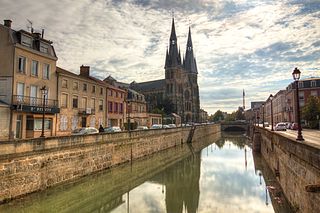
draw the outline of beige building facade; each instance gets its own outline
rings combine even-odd
[[[3,25],[0,24],[0,78],[0,100],[10,106],[9,131],[9,139],[19,139],[40,137],[42,130],[42,114],[44,109],[45,113],[44,126],[44,130],[45,136],[52,136],[56,135],[56,117],[59,112],[57,97],[57,77],[55,72],[57,57],[52,42],[43,38],[43,34],[31,32],[27,32],[23,30],[16,31],[12,29],[10,20],[5,20]]]
[[[126,118],[126,103],[125,101],[127,94],[126,90],[121,89],[117,87],[106,83],[107,92],[106,99],[106,125],[107,127],[116,126],[121,127],[119,128],[124,129],[124,125]]]
[[[102,81],[90,76],[90,66],[80,66],[80,74],[78,75],[58,67],[57,66],[58,86],[58,91],[60,111],[57,121],[57,135],[69,135],[74,130],[81,127],[92,127],[99,128],[100,125],[105,126],[105,115],[106,109],[105,105],[106,89],[106,84]]]

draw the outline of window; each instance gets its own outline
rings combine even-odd
[[[95,99],[93,97],[91,100],[91,109],[95,110]]]
[[[68,94],[61,94],[61,107],[63,107],[67,108],[68,106]]]
[[[32,38],[29,37],[25,35],[22,35],[21,38],[21,44],[25,46],[32,47]]]
[[[24,83],[17,83],[17,95],[20,96],[24,96]]]
[[[73,90],[78,90],[79,86],[78,88],[78,82],[73,82]]]
[[[103,100],[99,100],[99,110],[102,111],[103,111]]]
[[[112,96],[113,94],[111,88],[108,93],[109,93],[109,96]]]
[[[116,92],[116,97],[118,97],[118,92]]]
[[[37,105],[37,95],[38,87],[33,85],[31,85],[30,88],[30,104],[33,106]]]
[[[298,88],[303,88],[303,82],[298,82]]]
[[[67,130],[67,126],[68,122],[67,117],[66,115],[61,115],[60,120],[60,130],[63,131]]]
[[[114,103],[114,112],[117,113],[118,111],[118,103]]]
[[[49,46],[48,45],[41,42],[40,45],[40,52],[47,53],[49,52]]]
[[[120,103],[120,107],[119,112],[122,113],[123,113],[123,103]]]
[[[73,102],[72,100],[73,104],[73,108],[78,108],[78,96],[73,96]]]
[[[50,65],[48,64],[43,64],[43,79],[49,79],[50,71]]]
[[[31,73],[32,76],[38,76],[38,61],[32,60]]]
[[[316,81],[311,81],[311,87],[316,87]]]
[[[66,79],[62,79],[62,88],[68,88],[68,81]]]
[[[313,96],[317,97],[318,95],[317,91],[311,91],[311,96]]]
[[[87,84],[85,82],[83,85],[83,91],[85,91],[86,93],[87,89]]]
[[[42,119],[34,119],[34,130],[42,130]],[[51,119],[45,119],[44,122],[44,130],[50,130],[52,125],[51,124]]]
[[[87,99],[88,98],[84,97],[82,99],[82,108],[86,109],[87,107]]]
[[[22,73],[25,73],[26,62],[26,58],[22,56],[19,56],[18,61],[18,71]]]
[[[121,94],[121,98],[123,98],[123,93],[119,93]]]
[[[304,100],[304,92],[302,91],[303,92],[299,92],[299,104],[302,108],[303,107],[305,103]]]
[[[95,93],[96,92],[96,88],[93,84],[92,89],[92,93]]]
[[[112,107],[113,109],[113,103],[109,101],[108,104],[108,112],[112,113],[113,111]]]
[[[100,88],[100,94],[103,95],[103,88]]]

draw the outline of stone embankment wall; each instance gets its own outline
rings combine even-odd
[[[0,202],[1,202],[64,182],[90,174],[116,165],[134,160],[187,142],[191,127],[180,128],[139,131],[125,132],[109,134],[101,134],[81,136],[61,137],[55,137],[43,139],[35,139],[0,143]],[[220,133],[220,125],[207,125],[205,126],[197,126],[194,133],[192,142],[194,143],[206,137]]]
[[[283,136],[275,132],[271,132],[268,130],[261,128],[256,128],[257,134],[261,134],[254,140],[260,140],[261,144],[261,153],[276,176],[283,190],[285,195],[293,207],[295,212],[304,213],[319,212],[320,208],[320,192],[307,192],[306,186],[311,185],[320,185],[320,150],[303,142],[298,142]]]

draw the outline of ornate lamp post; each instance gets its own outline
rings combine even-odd
[[[293,78],[295,82],[296,92],[296,118],[298,126],[298,132],[297,139],[295,140],[301,141],[305,140],[304,139],[302,135],[302,130],[301,126],[300,113],[299,96],[298,80],[299,82],[301,72],[300,71],[298,68],[295,68],[292,74]]]
[[[263,128],[265,128],[264,114],[264,106],[266,105],[262,104],[262,114],[263,114],[262,118]]]
[[[46,86],[44,86],[41,88],[40,89],[43,95],[43,100],[42,115],[42,130],[40,138],[41,137],[45,137],[44,133],[44,129],[45,115],[45,108],[46,100],[47,90]]]
[[[273,96],[274,95],[270,94],[269,98],[271,102],[271,131],[274,131],[273,124],[273,106],[272,99],[273,101]]]
[[[129,123],[131,123],[130,118],[130,101],[127,101],[127,110],[128,116],[127,120],[128,132],[130,132],[130,128],[131,124]]]

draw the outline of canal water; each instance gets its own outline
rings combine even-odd
[[[176,147],[137,161],[82,178],[74,182],[57,186],[40,192],[34,193],[0,206],[0,212],[73,212],[84,212],[141,213],[147,212],[154,213],[205,213],[209,212],[230,213],[267,213],[271,212],[282,213],[292,212],[272,172],[260,156],[253,155],[249,141],[240,133],[223,135],[219,140],[213,139],[197,148],[192,145],[184,145]]]

